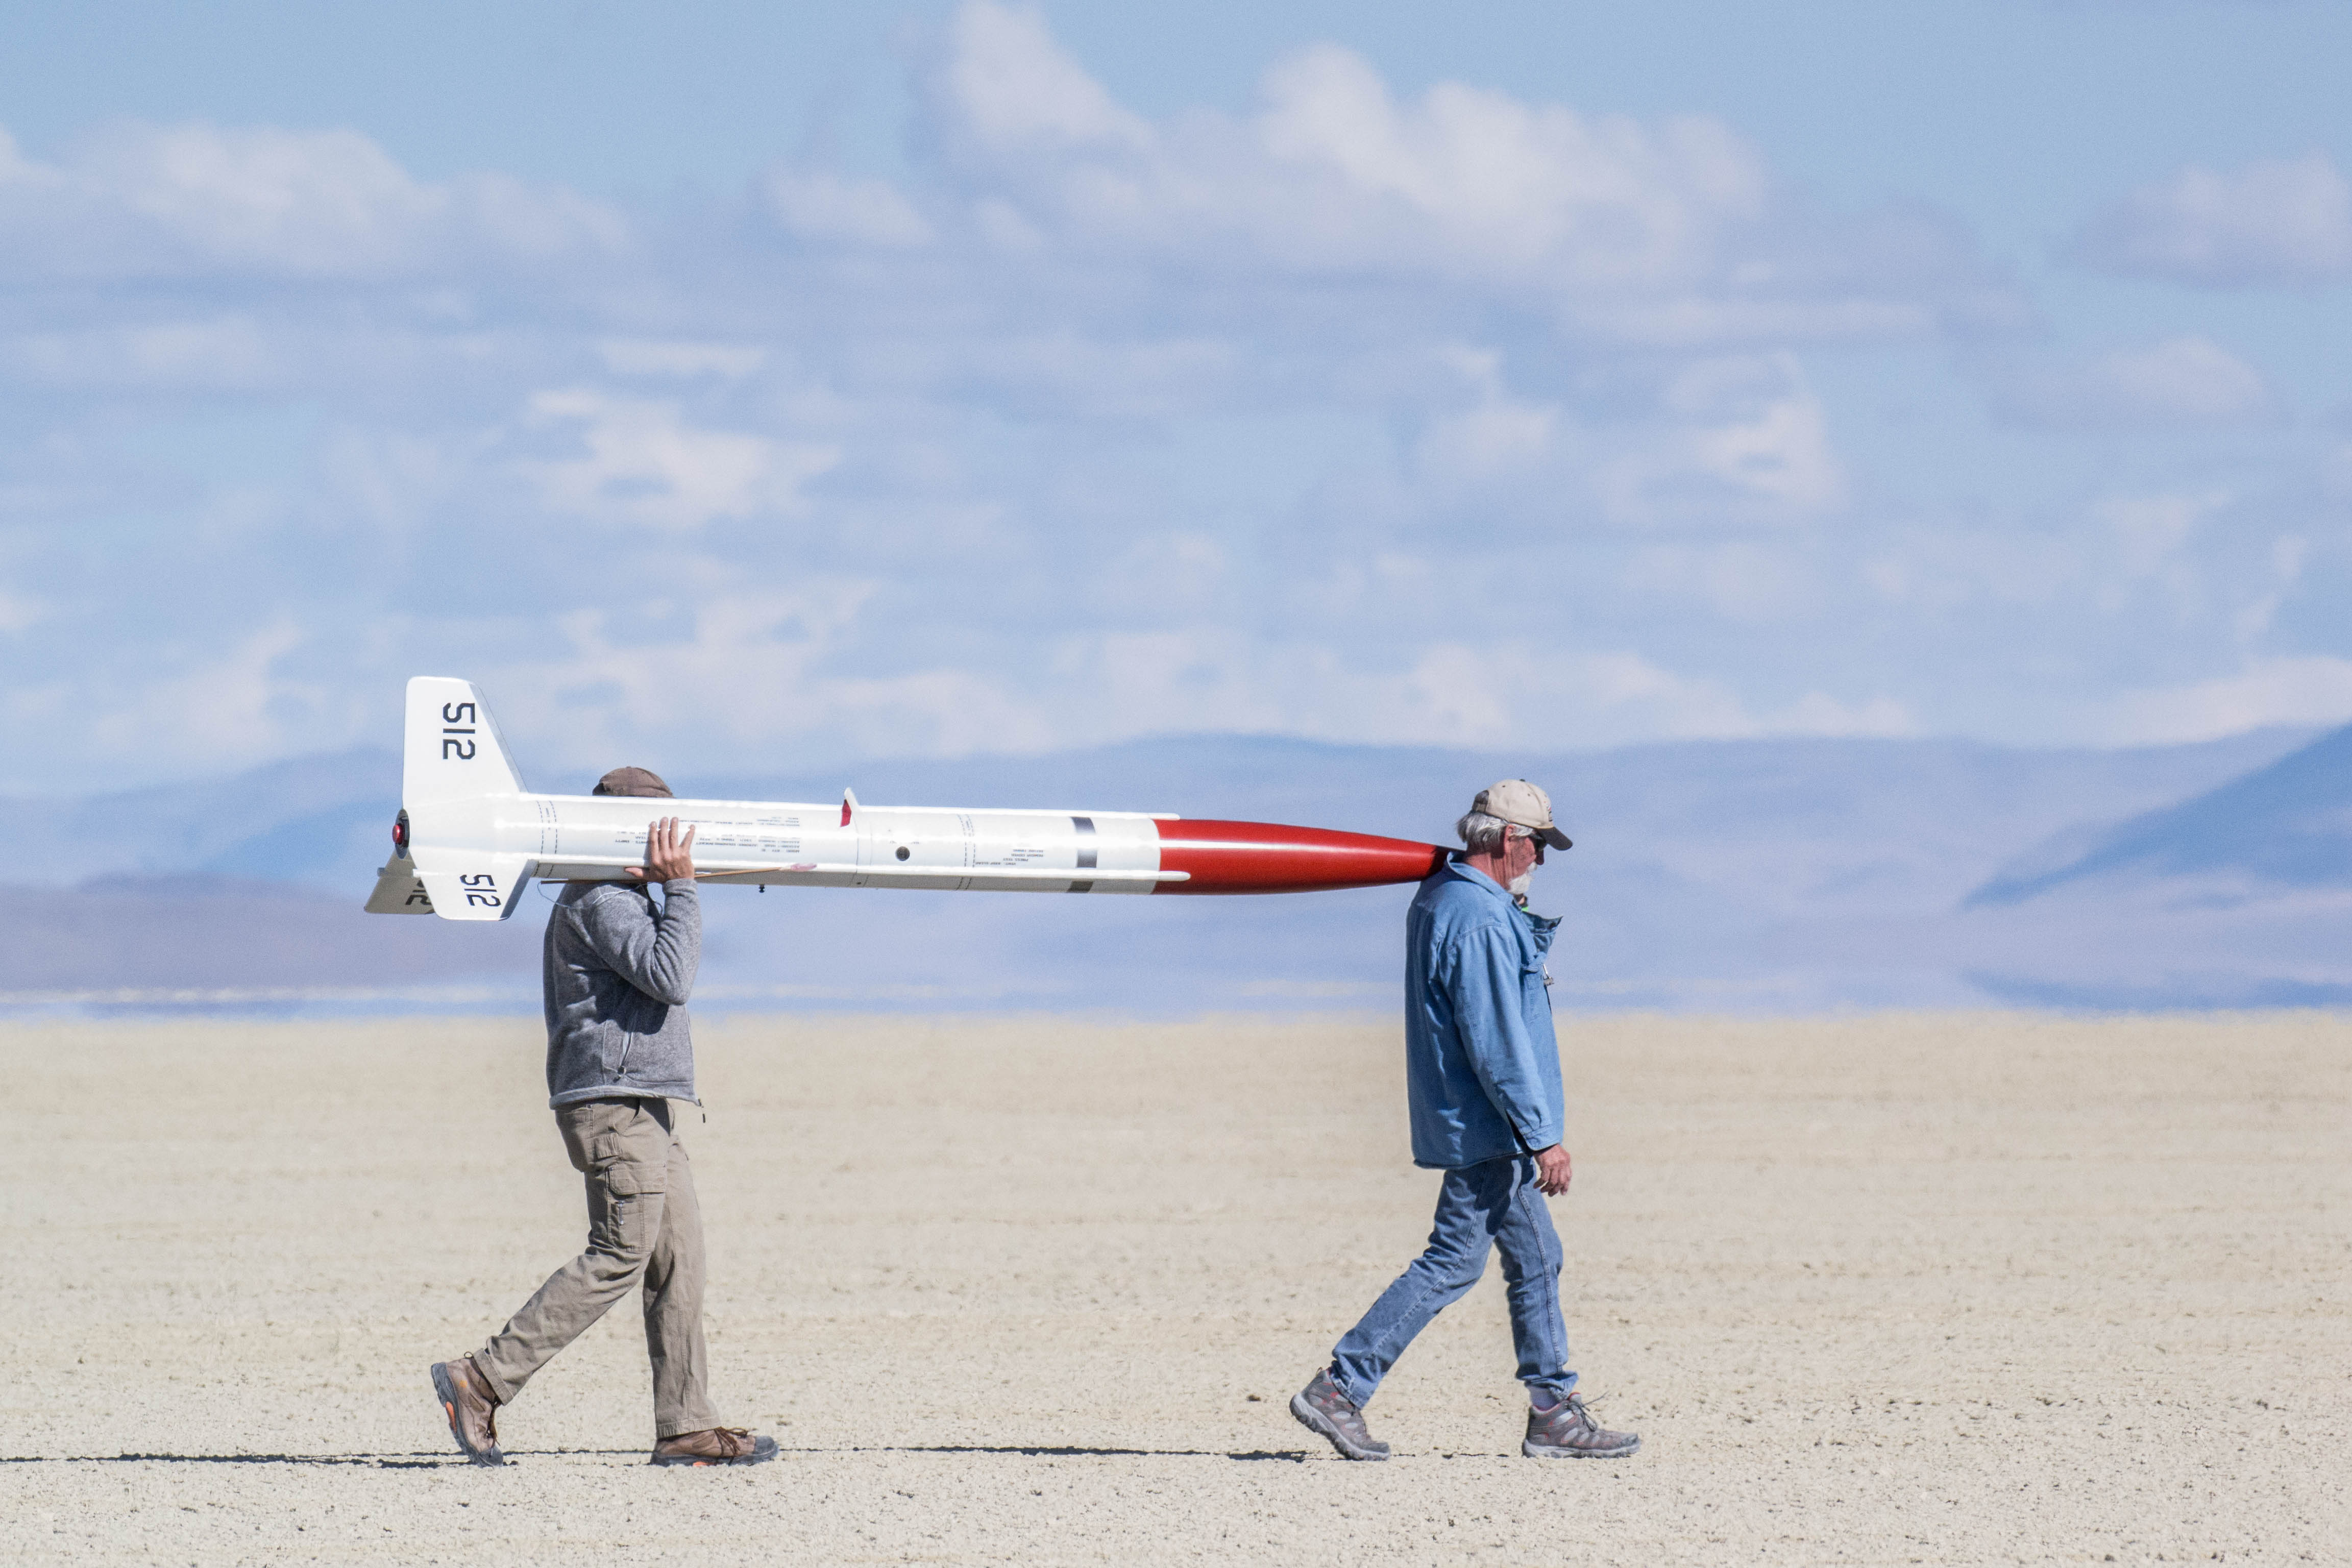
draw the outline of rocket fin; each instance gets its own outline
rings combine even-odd
[[[521,904],[521,895],[536,870],[536,860],[524,855],[509,853],[476,855],[445,852],[429,857],[437,863],[436,868],[417,870],[416,877],[429,896],[432,911],[448,920],[489,921],[510,919]]]
[[[490,710],[474,684],[458,679],[418,677],[408,681],[404,740],[403,801],[413,836],[408,857],[434,914],[451,921],[497,921],[511,918],[537,866],[531,855],[495,849],[500,818],[523,809],[524,785]]]
[[[488,707],[472,683],[453,678],[415,677],[407,683],[404,744],[403,801],[410,811],[441,802],[523,793],[525,788]]]
[[[411,859],[396,856],[388,861],[381,870],[375,886],[364,907],[367,912],[427,914],[435,912],[431,899]]]

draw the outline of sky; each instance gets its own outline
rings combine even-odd
[[[1925,0],[1905,5],[1294,4],[299,5],[0,5],[0,791],[57,794],[163,782],[394,738],[406,676],[462,675],[483,686],[526,763],[792,770],[866,757],[1045,752],[1150,734],[1223,731],[1554,752],[1691,736],[1957,735],[2023,745],[2150,743],[2352,719],[2352,7],[2293,0]]]

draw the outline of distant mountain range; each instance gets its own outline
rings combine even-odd
[[[2122,879],[2218,879],[2255,889],[2343,888],[2352,885],[2352,727],[2346,727],[2217,788],[2110,826],[2067,835],[1997,875],[1969,896],[1970,907],[2010,906],[2083,882]]]
[[[2006,866],[1964,900],[1962,928],[1985,940],[1979,953],[1999,956],[1999,971],[1977,975],[1982,984],[2021,999],[2058,1004],[2335,1005],[2352,999],[2352,728],[2347,726],[2217,787],[2107,826],[2089,824],[2057,836]]]
[[[1538,874],[1537,905],[1565,916],[1558,995],[1566,1006],[1743,1012],[2017,1003],[2109,1008],[2341,1004],[2352,1000],[2352,727],[2325,734],[2273,730],[2197,745],[2115,751],[2018,750],[1946,741],[1836,740],[1694,742],[1548,756],[1225,737],[1172,738],[1041,757],[873,763],[822,776],[702,777],[665,766],[679,789],[705,796],[834,801],[845,783],[871,804],[1088,806],[1297,822],[1442,841],[1477,786],[1519,773],[1549,786],[1578,846]],[[25,1006],[536,1007],[539,918],[530,908],[497,928],[360,913],[399,800],[399,760],[389,751],[362,750],[274,764],[233,778],[105,797],[8,801],[0,819],[10,897],[0,902],[0,1004]],[[1039,898],[831,889],[710,892],[702,1007],[1078,1008],[1151,1013],[1395,1005],[1406,889],[1287,898],[1214,900]],[[587,778],[532,778],[538,788],[585,789]]]

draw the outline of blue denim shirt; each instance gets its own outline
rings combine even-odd
[[[1408,913],[1407,1068],[1413,1159],[1418,1166],[1450,1170],[1560,1142],[1565,1121],[1562,1079],[1545,975],[1545,958],[1559,921],[1522,912],[1501,885],[1456,859],[1422,882]]]

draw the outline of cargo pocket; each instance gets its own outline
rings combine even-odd
[[[601,1114],[585,1141],[590,1167],[599,1171],[629,1163],[649,1167],[653,1185],[632,1191],[659,1192],[671,1134],[655,1108],[659,1102],[633,1099],[601,1103]]]
[[[666,1189],[666,1163],[651,1164],[636,1161],[617,1161],[600,1167],[590,1177],[592,1198],[591,1247],[640,1266],[653,1245]]]
[[[666,1189],[666,1164],[648,1164],[640,1161],[615,1162],[604,1168],[600,1177],[607,1192],[616,1198],[662,1194]]]

